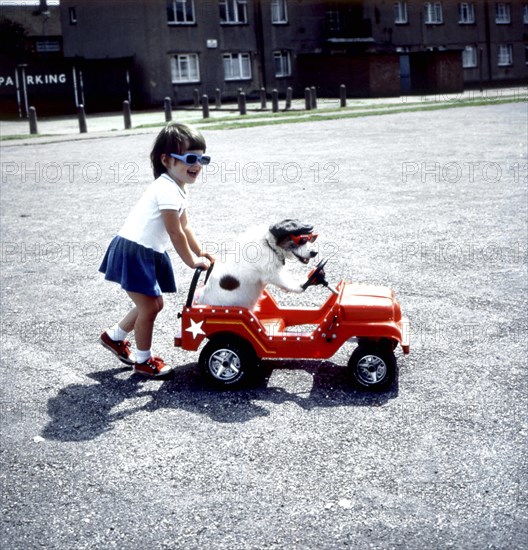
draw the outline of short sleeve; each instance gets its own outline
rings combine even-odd
[[[185,208],[186,203],[185,199],[177,188],[175,184],[171,184],[170,182],[162,180],[162,184],[157,187],[155,195],[159,210],[174,210],[179,211]]]

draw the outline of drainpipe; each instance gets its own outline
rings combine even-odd
[[[485,29],[485,44],[487,55],[488,83],[492,81],[492,59],[491,50],[490,27],[490,17],[489,0],[485,0],[484,5]]]
[[[259,70],[260,86],[258,87],[264,87],[267,91],[266,78],[266,71],[265,56],[266,52],[264,42],[264,35],[262,11],[262,7],[261,0],[255,0],[255,29],[257,48],[257,54]]]

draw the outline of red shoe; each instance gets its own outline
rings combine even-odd
[[[172,372],[173,368],[165,364],[162,358],[156,356],[152,356],[146,361],[142,363],[134,363],[133,368],[135,372],[154,378],[164,376]]]
[[[110,338],[107,332],[103,332],[100,337],[99,342],[107,349],[117,356],[119,360],[126,364],[130,366],[134,365],[136,360],[130,349],[131,343],[127,340],[115,341]]]

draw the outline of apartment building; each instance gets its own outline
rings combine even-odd
[[[167,95],[177,104],[192,102],[194,89],[213,98],[216,89],[221,89],[224,98],[234,98],[240,89],[254,97],[263,86],[268,92],[277,88],[282,95],[291,86],[295,96],[302,97],[305,86],[316,86],[320,96],[338,96],[339,84],[346,84],[348,96],[373,96],[461,91],[465,87],[526,83],[528,74],[528,1],[497,2],[489,0],[462,2],[457,1],[327,0],[60,0],[63,51],[65,58],[76,65],[73,71],[76,104],[82,96],[81,86],[88,87],[97,73],[97,63],[115,66],[111,73],[102,72],[97,85],[92,85],[93,94],[101,90],[101,100],[108,95],[106,81],[114,78],[122,96],[131,98],[134,107],[159,105]],[[93,67],[91,80],[81,78],[78,68],[84,63]]]

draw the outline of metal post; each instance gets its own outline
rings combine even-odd
[[[204,119],[209,118],[209,99],[207,94],[203,94],[205,95],[202,95],[202,109],[203,117]]]
[[[29,109],[29,120],[30,134],[38,134],[38,128],[37,119],[36,108],[32,106]]]
[[[286,95],[285,108],[287,110],[291,109],[292,99],[292,93],[293,95],[292,87],[288,87],[286,91]]]
[[[316,88],[317,87],[313,86],[311,88],[311,103],[312,109],[317,109],[317,99]]]
[[[131,115],[130,104],[128,100],[124,100],[123,103],[124,126],[125,129],[130,129],[132,128]]]
[[[341,86],[340,84],[340,107],[346,107],[347,103],[346,90],[346,85],[342,84]]]
[[[260,88],[260,95],[261,109],[265,109],[267,108],[267,104],[266,91],[264,87]]]
[[[164,105],[165,121],[168,122],[172,121],[172,105],[171,98],[169,97],[165,97],[164,100]]]
[[[199,90],[195,88],[194,90],[193,88],[193,104],[195,108],[199,107]]]
[[[246,105],[246,94],[243,92],[239,92],[239,105],[240,115],[245,115],[247,114]]]
[[[217,109],[221,109],[221,90],[218,88],[216,88],[215,91],[215,108]]]
[[[78,109],[79,127],[80,133],[87,133],[87,124],[85,111],[84,106],[83,104],[79,104]]]
[[[311,92],[310,88],[306,87],[305,90],[305,110],[311,110],[312,106],[311,96]]]
[[[272,112],[276,113],[279,109],[279,104],[278,91],[275,89],[273,89],[272,92]]]

